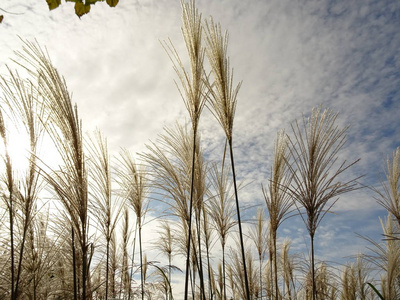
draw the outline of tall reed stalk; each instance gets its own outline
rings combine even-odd
[[[131,230],[129,222],[129,209],[127,205],[124,205],[123,217],[122,224],[122,244],[121,246],[123,254],[122,261],[121,279],[120,296],[121,297],[122,290],[125,290],[125,296],[127,292],[128,294],[128,299],[129,299],[131,287],[130,284],[130,279],[128,263],[128,257],[129,259],[128,250],[128,245],[131,233]]]
[[[109,291],[109,274],[110,252],[110,243],[115,230],[120,213],[123,207],[123,202],[116,199],[112,189],[112,182],[110,158],[108,148],[107,139],[98,131],[96,131],[93,138],[89,138],[88,148],[90,155],[90,165],[92,181],[91,188],[92,192],[91,194],[94,201],[94,212],[98,222],[98,225],[106,241],[106,299],[108,299]]]
[[[350,179],[344,178],[340,176],[356,163],[358,160],[351,163],[344,161],[337,165],[338,156],[346,141],[346,133],[349,127],[339,128],[336,124],[337,115],[328,110],[321,111],[321,108],[316,108],[312,110],[311,118],[304,118],[301,124],[297,121],[291,126],[294,137],[289,139],[289,149],[292,162],[289,167],[293,180],[292,184],[288,189],[305,224],[310,237],[311,249],[311,268],[312,290],[312,299],[316,300],[316,281],[314,257],[314,241],[315,233],[323,218],[330,210],[337,200],[332,200],[340,195],[357,189],[356,184],[356,180],[360,178]],[[302,207],[306,212],[300,211]]]
[[[381,277],[381,291],[384,299],[399,299],[400,295],[400,286],[399,282],[400,274],[400,240],[391,238],[395,232],[399,232],[399,226],[396,227],[397,223],[389,212],[384,221],[380,220],[383,233],[387,238],[381,243],[376,242],[369,237],[362,237],[371,244],[368,248],[373,253],[362,255],[366,260],[375,266],[377,270],[382,272]]]
[[[190,261],[191,235],[193,200],[195,168],[195,159],[197,134],[200,117],[205,103],[204,91],[205,87],[203,78],[204,74],[203,64],[205,51],[201,44],[202,38],[202,29],[201,16],[195,6],[195,1],[193,0],[188,3],[181,0],[182,12],[182,19],[183,23],[182,32],[188,53],[190,69],[188,72],[185,68],[184,64],[180,58],[172,42],[163,44],[173,64],[183,89],[178,87],[190,117],[192,125],[193,137],[192,167],[191,176],[191,186],[189,212],[188,240],[186,260],[185,283],[185,300],[187,300],[188,294],[189,273]],[[202,297],[205,298],[204,292]],[[200,283],[204,286],[204,282]]]
[[[244,273],[244,278],[246,290],[246,299],[250,300],[250,293],[247,272],[242,228],[241,221],[240,210],[233,152],[233,126],[238,94],[241,84],[241,82],[233,89],[233,71],[230,70],[229,59],[227,55],[228,38],[228,34],[222,35],[220,25],[215,25],[211,17],[210,23],[206,22],[206,51],[214,81],[212,83],[207,81],[209,92],[209,102],[210,109],[224,130],[229,147],[230,157],[236,204],[236,210],[238,222],[240,243]]]
[[[131,153],[126,150],[121,153],[121,158],[120,160],[122,169],[119,173],[121,180],[120,184],[126,199],[131,206],[136,216],[136,222],[138,227],[139,241],[140,268],[141,270],[141,298],[144,299],[144,277],[143,260],[142,237],[142,228],[144,220],[148,208],[147,189],[148,191],[147,180],[145,174],[145,170],[141,169],[136,163]]]
[[[281,255],[281,261],[283,277],[283,284],[284,288],[282,294],[283,298],[289,300],[296,299],[296,287],[294,279],[295,273],[295,265],[293,257],[289,254],[290,244],[290,240],[285,239],[282,246]]]
[[[82,125],[78,115],[77,106],[73,106],[66,84],[47,56],[37,43],[25,42],[22,52],[17,52],[18,56],[25,62],[24,66],[34,79],[38,81],[38,93],[42,97],[46,112],[47,121],[44,125],[53,141],[64,164],[63,169],[50,172],[44,172],[45,179],[49,185],[53,187],[55,193],[68,213],[71,223],[72,249],[73,253],[77,244],[82,267],[79,282],[82,288],[79,298],[85,299],[92,294],[88,288],[89,268],[88,213],[88,189],[87,174],[83,144]],[[78,298],[77,288],[75,290],[74,300]],[[73,257],[75,265],[77,257],[76,253]]]
[[[209,220],[208,211],[206,206],[204,202],[202,203],[203,219],[203,225],[204,241],[206,248],[207,267],[208,277],[209,295],[209,299],[212,300],[213,298],[213,291],[211,279],[212,274],[211,261],[211,250],[213,241],[212,237],[213,235],[213,231],[211,223]]]
[[[382,191],[375,188],[373,190],[378,194],[377,202],[389,212],[397,222],[400,226],[400,147],[397,147],[395,151],[393,152],[392,157],[387,159],[386,164],[384,171],[386,181],[381,180]]]
[[[11,299],[14,300],[15,298],[14,290],[15,282],[15,264],[14,225],[14,197],[15,199],[14,192],[15,189],[14,184],[14,174],[12,162],[9,154],[8,147],[8,138],[2,110],[0,108],[0,133],[4,146],[4,160],[6,171],[6,175],[4,179],[8,194],[3,196],[6,203],[7,208],[9,216],[10,232],[10,255],[11,283]]]
[[[274,291],[275,299],[279,299],[278,277],[277,256],[277,232],[279,227],[290,215],[293,202],[288,191],[291,184],[291,177],[289,173],[288,158],[288,140],[284,130],[278,132],[274,148],[274,153],[273,164],[271,168],[271,175],[267,191],[263,187],[263,192],[269,214],[269,229],[271,240],[273,254],[269,256],[274,261],[272,261],[274,273]]]
[[[19,295],[19,287],[22,270],[25,247],[28,231],[32,223],[32,219],[35,213],[34,208],[40,189],[39,171],[37,167],[38,143],[43,131],[41,124],[43,117],[43,110],[40,106],[37,93],[33,85],[20,77],[18,73],[14,73],[9,68],[9,79],[1,77],[0,87],[3,91],[6,103],[15,119],[21,121],[29,139],[29,148],[26,153],[28,164],[24,179],[21,179],[20,187],[17,192],[18,206],[22,213],[22,237],[19,248],[19,255],[16,278],[14,295]]]
[[[226,299],[226,273],[225,252],[225,248],[229,232],[230,232],[236,223],[234,219],[233,220],[235,214],[234,207],[232,191],[232,183],[229,182],[228,174],[223,165],[220,171],[216,163],[211,167],[210,176],[210,190],[209,194],[210,200],[209,205],[210,215],[221,244],[222,254],[222,267],[223,287],[221,291],[222,299]]]
[[[159,232],[160,236],[160,239],[155,243],[155,247],[161,251],[161,252],[167,256],[168,260],[168,271],[167,275],[168,283],[166,287],[166,300],[170,300],[170,295],[172,295],[172,292],[170,284],[171,282],[172,258],[173,256],[173,236],[172,229],[170,225],[169,221],[162,221],[160,227],[161,227],[161,231]]]
[[[259,287],[260,299],[262,299],[263,286],[262,281],[262,277],[263,263],[267,249],[267,244],[268,240],[265,238],[269,235],[265,223],[264,208],[258,208],[255,223],[250,232],[250,236],[254,243],[255,247],[257,251],[259,262]]]
[[[149,165],[154,179],[152,185],[165,198],[171,214],[179,219],[179,234],[177,238],[179,248],[178,252],[186,257],[187,253],[188,237],[189,239],[188,229],[190,221],[190,199],[196,199],[195,189],[191,189],[198,184],[191,181],[192,167],[193,132],[188,132],[188,129],[177,124],[175,129],[165,128],[166,133],[160,136],[158,140],[158,144],[152,143],[151,145],[147,145],[148,153],[144,153],[143,157]],[[197,159],[203,155],[200,147],[196,147],[195,159],[202,163],[203,159]],[[198,255],[195,253],[190,256],[190,259],[195,258],[197,260]],[[197,247],[195,242],[192,253],[196,251]],[[200,178],[194,175],[193,180],[197,180]],[[192,243],[194,239],[191,233]],[[196,231],[192,229],[192,233]]]

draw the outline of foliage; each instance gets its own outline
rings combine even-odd
[[[64,0],[67,2],[74,2],[75,4],[74,8],[75,10],[75,14],[79,17],[83,16],[85,14],[89,13],[92,5],[96,4],[98,2],[104,2],[104,0]],[[58,8],[61,4],[61,0],[46,0],[50,10],[52,10]],[[106,2],[110,7],[114,7],[118,4],[119,0],[106,0]]]

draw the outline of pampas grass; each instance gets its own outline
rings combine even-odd
[[[148,205],[147,192],[148,192],[147,179],[145,175],[145,170],[141,168],[136,164],[132,154],[129,151],[125,150],[121,153],[120,163],[122,168],[119,173],[121,179],[120,184],[122,188],[122,192],[125,196],[126,199],[132,208],[136,216],[136,222],[138,227],[140,259],[141,279],[141,296],[144,300],[144,283],[145,279],[144,277],[143,260],[142,237],[142,228],[145,216],[148,209]]]
[[[112,189],[112,179],[110,157],[108,149],[107,139],[98,131],[96,131],[93,138],[89,138],[88,147],[90,157],[89,166],[90,164],[92,182],[91,186],[93,202],[93,211],[97,219],[100,230],[106,241],[106,289],[105,296],[108,300],[109,290],[109,273],[110,251],[110,244],[115,231],[118,219],[124,203],[118,199],[113,199],[115,196]]]
[[[228,35],[222,36],[220,25],[216,25],[211,17],[210,23],[206,22],[206,52],[211,68],[211,72],[214,80],[212,83],[207,81],[209,90],[208,103],[210,110],[219,122],[225,133],[229,147],[234,188],[236,204],[236,210],[238,222],[240,243],[245,280],[246,294],[246,299],[250,300],[250,293],[247,273],[243,235],[242,229],[237,185],[233,152],[233,125],[236,108],[237,97],[241,84],[240,83],[233,89],[233,73],[230,69],[228,56],[227,55]]]
[[[271,168],[271,175],[267,190],[263,188],[263,192],[269,214],[269,227],[271,242],[272,254],[270,254],[270,260],[272,270],[274,271],[274,282],[275,298],[278,299],[279,292],[278,287],[278,271],[276,254],[277,256],[277,232],[279,227],[285,219],[287,219],[292,211],[293,201],[288,192],[291,184],[292,175],[290,175],[288,161],[289,159],[288,138],[284,131],[284,130],[279,131],[275,142],[273,164]]]
[[[205,86],[203,78],[204,74],[203,64],[205,51],[201,44],[202,38],[202,29],[201,16],[195,6],[195,2],[185,3],[181,0],[182,12],[182,17],[183,23],[182,32],[188,53],[190,64],[190,71],[186,70],[183,63],[171,41],[163,44],[171,60],[174,64],[174,68],[179,78],[183,91],[177,85],[189,114],[191,120],[193,135],[192,167],[191,174],[191,187],[189,211],[188,238],[186,261],[185,292],[185,300],[188,298],[188,286],[190,259],[191,236],[193,196],[195,169],[195,159],[197,135],[199,121],[205,102]]]
[[[166,299],[167,300],[171,298],[172,293],[171,284],[170,286],[171,280],[172,263],[173,251],[173,236],[172,229],[169,222],[167,221],[162,221],[161,224],[160,239],[155,243],[155,247],[160,250],[162,254],[166,255],[168,259],[168,267],[167,278],[166,276],[167,281],[165,285]]]
[[[369,262],[375,266],[380,271],[384,271],[381,275],[381,288],[384,299],[398,299],[400,296],[400,285],[398,281],[400,277],[400,240],[388,238],[383,243],[379,243],[367,237],[363,237],[372,245],[367,248],[372,251],[372,254],[365,254],[363,257]],[[381,224],[384,236],[391,237],[395,232],[399,232],[399,228],[392,218],[390,213],[383,222],[381,219]]]
[[[39,173],[36,166],[38,142],[43,132],[43,128],[41,125],[41,120],[43,115],[43,111],[40,106],[35,89],[32,84],[22,79],[18,73],[13,73],[9,68],[9,79],[1,77],[0,87],[4,95],[6,104],[16,119],[21,121],[26,132],[29,138],[29,153],[27,153],[28,166],[25,176],[18,185],[20,187],[17,192],[18,209],[22,211],[22,239],[20,244],[19,255],[16,278],[14,295],[18,295],[26,241],[29,229],[31,225],[34,214],[34,206],[40,190],[40,182]]]
[[[222,289],[220,290],[222,299],[226,299],[226,275],[225,252],[225,247],[229,232],[230,232],[237,222],[233,219],[235,215],[232,191],[232,184],[229,180],[227,171],[224,169],[224,165],[221,165],[221,171],[215,163],[211,168],[210,177],[210,191],[209,212],[221,244],[222,254]]]
[[[45,179],[53,188],[55,193],[69,215],[71,230],[73,253],[76,246],[79,251],[79,256],[82,264],[81,275],[79,282],[81,289],[80,295],[78,295],[78,279],[74,278],[74,299],[85,298],[91,293],[87,289],[90,270],[88,228],[88,187],[87,174],[83,143],[82,125],[78,115],[77,107],[73,105],[65,82],[51,62],[47,54],[36,43],[25,42],[22,52],[16,53],[26,64],[25,68],[32,75],[33,79],[38,81],[38,93],[42,97],[46,112],[47,121],[44,125],[46,130],[52,138],[64,164],[63,169],[50,172],[44,172]],[[73,258],[74,269],[76,267],[78,254],[74,253]]]
[[[339,128],[336,124],[336,120],[338,115],[329,110],[322,111],[321,107],[312,110],[311,116],[307,120],[304,116],[301,124],[297,121],[291,125],[293,137],[289,139],[289,149],[292,163],[289,167],[292,177],[293,182],[288,189],[305,224],[310,237],[311,249],[311,268],[312,290],[312,299],[316,300],[316,283],[314,261],[314,239],[315,233],[323,218],[330,210],[337,200],[332,200],[343,194],[357,189],[356,182],[359,178],[350,179],[338,178],[359,160],[350,163],[344,162],[338,163],[338,156],[346,141],[346,133],[349,127]],[[300,211],[302,207],[305,212]]]
[[[250,236],[256,248],[258,256],[259,262],[259,289],[260,297],[262,300],[263,289],[262,278],[263,262],[267,251],[267,247],[268,239],[265,237],[268,237],[268,229],[266,225],[267,223],[265,219],[264,210],[263,208],[258,208],[255,223],[250,232]]]
[[[264,196],[266,205],[259,208],[255,223],[242,228],[233,151],[233,127],[238,94],[241,84],[234,85],[233,74],[227,54],[228,34],[221,34],[221,27],[212,20],[203,23],[193,1],[189,3],[182,2],[183,20],[182,32],[188,52],[188,63],[180,57],[171,42],[163,43],[178,75],[178,87],[190,117],[188,125],[168,128],[140,155],[146,166],[138,164],[129,150],[123,150],[112,166],[106,138],[98,132],[85,140],[77,107],[73,105],[65,82],[52,64],[47,54],[37,43],[25,43],[23,51],[18,54],[30,76],[27,81],[14,72],[1,79],[0,135],[1,139],[0,226],[0,298],[23,299],[93,299],[116,298],[173,299],[178,272],[173,272],[172,259],[186,264],[184,298],[203,299],[338,299],[370,299],[374,284],[388,300],[399,298],[399,273],[398,216],[399,148],[387,161],[382,189],[376,189],[378,202],[389,211],[388,219],[383,222],[385,240],[381,244],[370,239],[372,254],[362,256],[341,271],[322,261],[315,263],[314,252],[315,232],[339,195],[356,189],[356,180],[343,177],[354,163],[340,162],[340,151],[345,145],[347,129],[337,126],[337,115],[328,110],[314,109],[310,117],[292,123],[290,137],[280,130],[275,143],[270,177],[256,198]],[[223,128],[226,144],[221,162],[208,162],[210,152],[200,146],[200,117],[205,104]],[[277,232],[287,217],[302,217],[311,240],[311,259],[300,258],[287,240],[277,246]],[[13,128],[21,123],[28,134],[30,148],[27,154],[28,167],[25,174],[18,172],[11,156],[9,142]],[[159,210],[160,230],[154,242],[162,254],[159,262],[153,261],[152,252],[146,252],[143,246],[147,238],[142,232],[151,199],[159,200],[150,208]],[[42,134],[50,136],[60,156],[59,166],[51,170],[36,148]],[[134,264],[137,232],[140,264]],[[231,160],[230,166],[224,164],[228,146]],[[133,269],[140,274],[140,281],[134,282]],[[381,286],[370,278],[381,275]],[[298,214],[291,214],[293,200]],[[46,189],[42,195],[40,185],[41,179]],[[205,76],[205,68],[211,67],[209,76]],[[377,273],[371,273],[369,265],[374,266]],[[264,257],[268,247],[270,260]],[[237,223],[239,228],[237,237],[234,229]],[[206,54],[210,65],[203,63]],[[244,251],[245,244],[254,246]],[[127,254],[133,243],[132,255]],[[136,222],[129,221],[134,214]],[[269,217],[265,220],[265,207]]]
[[[374,190],[378,195],[377,202],[387,210],[397,222],[400,226],[400,147],[397,147],[395,151],[393,152],[392,157],[387,159],[385,168],[384,172],[385,172],[386,181],[381,180],[382,191],[375,189]]]

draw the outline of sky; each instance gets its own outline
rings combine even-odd
[[[385,158],[400,146],[400,1],[388,0],[373,1],[367,0],[344,1],[234,0],[197,0],[196,4],[204,19],[212,16],[229,34],[229,54],[235,82],[243,81],[239,94],[234,126],[234,150],[238,178],[248,183],[239,194],[242,206],[264,205],[260,184],[266,184],[271,166],[274,140],[279,129],[284,129],[290,134],[290,124],[310,113],[312,108],[320,105],[339,113],[338,122],[340,126],[349,126],[347,142],[339,158],[350,162],[361,159],[348,173],[349,178],[364,175],[360,184],[378,187]],[[66,80],[73,102],[77,103],[84,130],[90,132],[98,128],[108,137],[109,147],[116,154],[121,147],[140,153],[150,141],[155,141],[165,126],[172,127],[176,121],[183,123],[190,119],[174,82],[177,78],[167,55],[160,42],[171,39],[183,59],[187,58],[181,32],[181,9],[179,0],[120,1],[116,8],[110,8],[103,2],[92,7],[91,12],[79,19],[74,13],[73,4],[64,2],[59,8],[49,11],[45,0],[2,0],[0,6],[4,19],[0,26],[0,73],[6,74],[5,65],[16,67],[10,59],[14,57],[13,51],[22,49],[20,38],[31,41],[35,39],[47,49],[53,63]],[[317,258],[342,263],[359,252],[365,251],[367,243],[355,233],[381,239],[380,217],[387,215],[377,203],[371,190],[364,188],[340,197],[332,210],[336,213],[327,216],[317,231]],[[218,160],[224,135],[222,130],[209,112],[205,110],[200,125],[202,144],[210,161]],[[293,251],[306,252],[308,242],[305,228],[300,218],[291,218],[283,225],[279,235],[291,237]],[[255,219],[255,208],[244,211],[244,219]],[[148,225],[149,234],[155,225]]]

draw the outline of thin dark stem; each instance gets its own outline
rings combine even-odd
[[[133,274],[134,255],[135,253],[136,237],[136,233],[138,228],[138,224],[136,224],[134,238],[132,254],[131,267],[130,275],[129,280],[129,287],[128,296],[128,300],[130,300],[131,294],[131,282]]]
[[[141,223],[140,225],[141,220],[138,220],[139,226],[139,240],[140,256],[140,260],[141,278],[141,296],[142,300],[144,300],[144,286],[143,269],[142,251],[141,228]]]
[[[211,274],[210,255],[210,248],[209,250],[210,243],[209,238],[209,234],[207,226],[206,212],[204,206],[202,207],[203,211],[203,220],[206,242],[205,240],[206,245],[207,265],[208,276],[209,294],[210,292],[209,299],[212,300],[213,298],[212,289],[211,278]]]
[[[77,280],[76,273],[77,275],[76,264],[76,259],[75,246],[75,242],[74,229],[72,225],[71,226],[71,240],[72,254],[73,272],[73,278],[74,296],[74,300],[76,300],[78,299],[77,284]]]
[[[252,299],[250,297],[249,283],[248,280],[246,262],[245,257],[245,253],[243,237],[241,222],[240,211],[238,195],[237,187],[235,170],[234,163],[233,148],[232,143],[232,139],[231,137],[228,141],[230,150],[231,163],[233,179],[235,196],[237,213],[238,222],[239,230],[240,243],[241,247],[243,265],[244,271],[245,281],[246,295],[246,299],[248,300]]]
[[[279,299],[278,279],[277,261],[277,247],[276,238],[277,240],[276,232],[273,232],[273,239],[274,257],[273,256],[274,264],[274,274],[275,292],[275,299]]]
[[[314,235],[312,234],[310,235],[311,241],[311,263],[312,281],[312,299],[315,300],[316,300],[316,289],[315,274],[315,270],[314,253]]]
[[[106,254],[106,299],[108,299],[108,295],[109,285],[108,280],[109,282],[109,251],[110,241],[108,237],[107,237]]]
[[[29,217],[30,216],[26,215],[26,218],[23,231],[23,235],[20,248],[19,262],[18,263],[17,276],[14,295],[18,295],[19,284],[21,271],[22,266],[23,256],[25,245],[26,236],[28,228],[29,221]]]
[[[194,127],[193,132],[193,145],[192,160],[191,189],[190,194],[189,215],[188,233],[187,248],[186,269],[185,280],[185,284],[184,299],[187,300],[188,298],[188,281],[189,277],[190,257],[191,238],[192,234],[191,232],[192,214],[193,201],[194,187],[195,163],[196,145],[196,131],[197,131]]]
[[[168,292],[167,294],[168,298],[166,298],[172,300],[172,298],[170,298],[172,294],[171,287],[171,270],[172,258],[170,253],[168,256],[169,261],[168,272],[168,281],[169,279],[168,286]]]
[[[226,300],[226,279],[225,262],[225,245],[223,245],[222,248],[222,259],[223,275],[223,299]]]
[[[206,300],[205,291],[204,281],[203,268],[202,258],[201,243],[201,227],[200,229],[201,210],[199,209],[196,214],[197,215],[196,220],[197,229],[198,237],[198,243],[199,251],[198,249],[199,257],[199,263],[198,261],[199,266],[199,270],[200,286],[202,298],[204,300]]]
[[[86,283],[87,285],[88,264],[87,257],[88,252],[87,251],[86,236],[85,231],[86,233],[86,229],[84,225],[83,228],[83,236],[82,241],[83,245],[81,245],[82,249],[82,300],[86,299],[86,294],[87,288]]]
[[[13,202],[12,197],[13,199],[12,187],[10,190],[10,203],[9,207],[10,225],[10,229],[11,257],[11,298],[12,300],[16,299],[16,297],[14,293],[14,282],[15,278],[14,267],[15,263],[14,258],[14,248],[13,223]]]
[[[272,289],[271,290],[269,294],[269,299],[271,299],[274,293],[273,294],[274,287],[273,289],[274,284],[270,281],[273,281],[274,276],[273,271],[273,259],[274,255],[273,251],[274,251],[273,247],[269,247],[269,263],[270,269],[269,271],[270,275],[270,279],[268,287]],[[272,238],[272,234],[270,232],[270,238]]]
[[[260,296],[261,300],[263,298],[262,296],[263,292],[262,285],[262,259],[260,255],[259,258],[259,270],[260,286]]]

